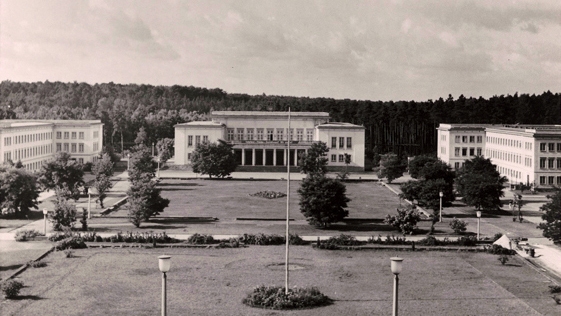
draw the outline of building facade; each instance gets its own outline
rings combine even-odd
[[[466,159],[471,159],[477,155],[483,156],[490,159],[497,168],[501,175],[507,177],[511,184],[522,183],[536,187],[550,187],[554,185],[561,186],[561,125],[488,125],[466,124],[441,124],[438,128],[438,157],[452,166],[456,170],[460,168]]]
[[[91,162],[95,161],[101,152],[103,143],[103,125],[100,120],[1,120],[0,126],[0,163],[15,162],[20,161],[28,171],[37,171],[41,168],[42,164],[52,160],[56,152],[63,151],[67,152],[80,163]]]
[[[213,111],[211,115],[212,121],[194,122],[175,125],[175,164],[186,165],[190,163],[191,156],[197,145],[203,142],[215,142],[222,140],[232,144],[239,164],[243,170],[266,170],[275,167],[298,166],[298,155],[307,151],[313,143],[321,141],[327,143],[329,149],[328,156],[328,168],[334,170],[347,168],[345,161],[345,154],[349,155],[351,161],[348,166],[348,170],[364,170],[364,127],[347,123],[329,122],[329,114],[324,112],[291,112],[290,117],[290,130],[288,130],[288,112],[232,111]],[[287,151],[287,142],[290,142],[290,152]]]

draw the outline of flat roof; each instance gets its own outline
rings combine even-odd
[[[213,111],[210,116],[225,116],[236,117],[245,116],[276,117],[288,117],[289,112],[273,111]],[[325,112],[290,112],[291,117],[306,117],[329,118],[329,113]]]
[[[15,119],[11,120],[4,120],[0,121],[0,127],[3,128],[21,127],[44,126],[53,124],[56,125],[83,125],[102,124],[100,120],[47,120],[25,119]]]
[[[224,124],[212,121],[194,121],[190,122],[177,124],[173,127],[187,127],[191,126],[202,127],[219,127],[217,128],[225,127],[225,125]]]
[[[328,122],[330,123],[321,124],[316,127],[319,129],[365,129],[365,127],[360,125],[350,124],[352,123],[338,122]]]

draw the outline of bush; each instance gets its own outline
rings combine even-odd
[[[213,236],[209,235],[199,234],[197,233],[192,235],[188,238],[187,242],[193,244],[211,244],[215,242]]]
[[[76,220],[76,208],[74,204],[70,204],[67,200],[60,200],[55,203],[55,208],[52,214],[49,219],[52,222],[54,231],[62,231],[64,227],[73,227],[74,223]]]
[[[405,237],[396,237],[392,235],[387,235],[384,241],[383,239],[382,239],[380,234],[376,239],[372,236],[367,241],[367,243],[377,244],[392,245],[408,245],[412,243],[408,241],[407,241]]]
[[[56,232],[50,236],[48,238],[49,241],[55,242],[72,237],[81,237],[80,234],[81,233],[71,231],[70,229],[65,229],[61,232]]]
[[[509,257],[510,256],[502,254],[504,255],[500,255],[498,259],[501,263],[503,265],[504,265],[509,261]]]
[[[36,268],[40,268],[48,266],[47,265],[47,263],[43,261],[29,261],[27,264],[28,267]]]
[[[393,215],[388,214],[383,222],[396,228],[405,235],[408,234],[413,234],[416,228],[417,228],[417,224],[420,220],[420,216],[418,212],[412,207],[397,209],[397,215]]]
[[[20,242],[27,241],[36,237],[37,236],[44,235],[35,230],[20,230],[16,232],[14,237],[16,241]]]
[[[457,243],[460,246],[476,246],[477,244],[477,237],[475,236],[463,236],[458,238]]]
[[[257,234],[244,234],[239,238],[239,242],[241,242],[247,245],[282,245],[286,243],[285,237],[283,236],[273,234],[269,235],[261,233]],[[289,234],[289,244],[294,245],[303,245],[308,243],[302,239],[302,238],[295,234]]]
[[[82,238],[78,237],[69,237],[58,242],[55,248],[57,251],[69,249],[76,249],[87,248],[87,246]]]
[[[467,224],[465,221],[461,220],[458,219],[454,217],[452,221],[449,224],[449,226],[453,229],[456,234],[461,234],[466,231]]]
[[[281,310],[298,309],[323,306],[331,304],[332,300],[323,294],[315,287],[301,289],[301,288],[288,289],[288,295],[286,295],[284,287],[274,286],[261,286],[254,289],[242,302],[248,306],[269,309]]]
[[[262,191],[252,194],[250,194],[250,196],[263,197],[261,198],[274,199],[279,198],[286,197],[286,194],[282,192],[266,191]]]
[[[497,233],[493,236],[492,241],[494,242],[501,238],[503,235],[503,234],[499,232],[500,233]]]
[[[508,249],[503,247],[499,245],[494,244],[490,246],[484,246],[484,248],[485,252],[497,255],[512,255],[516,254],[516,251],[514,250]]]
[[[561,293],[561,286],[555,285],[549,285],[549,291],[551,294],[560,293]]]
[[[3,283],[0,287],[3,293],[5,298],[9,299],[14,298],[19,294],[20,290],[24,287],[23,283],[15,280],[8,280]]]
[[[68,258],[74,258],[74,252],[72,250],[66,249],[68,250],[64,250],[65,257]]]

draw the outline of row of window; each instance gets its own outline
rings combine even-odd
[[[338,149],[336,148],[343,149],[345,149],[345,137],[332,137],[331,140],[331,148],[334,149]],[[346,147],[347,149],[351,149],[352,147],[352,137],[346,137]],[[337,148],[337,143],[339,145]],[[338,142],[336,141],[339,140]]]
[[[501,167],[497,167],[497,168],[500,173],[505,175],[509,178],[512,178],[519,179],[522,177],[522,173],[520,171],[509,169],[511,168]]]
[[[455,143],[482,143],[483,136],[465,135],[456,135],[455,138]]]
[[[238,141],[247,140],[257,140],[261,141],[264,140],[271,141],[278,140],[276,141],[294,140],[294,130],[292,127],[289,132],[288,129],[282,128],[266,128],[227,128],[227,140],[229,141],[240,140]],[[306,141],[313,141],[313,137],[314,129],[310,129],[296,128],[296,141],[304,141],[304,132],[306,132]],[[287,136],[285,139],[285,132]],[[266,133],[266,139],[265,136],[265,131]]]
[[[506,138],[496,137],[487,136],[486,138],[486,142],[503,146],[506,146],[518,148],[522,148],[522,142],[515,140]],[[526,143],[525,145],[526,149],[531,149],[531,143]]]
[[[468,156],[468,152],[469,154],[469,156],[481,156],[482,154],[482,148],[480,147],[474,148],[476,147],[465,147],[459,148],[461,147],[456,147],[454,148],[455,152],[455,156],[458,157],[462,156],[463,157]]]
[[[56,143],[56,151],[58,152],[63,151],[73,153],[80,152],[78,153],[83,153],[84,151],[84,143]]]
[[[498,150],[486,149],[486,157],[515,163],[520,164],[522,164],[522,156],[518,154],[515,154]],[[529,166],[531,167],[532,163],[532,159],[528,157],[526,157],[524,163],[524,165]]]
[[[199,145],[201,142],[201,135],[195,135],[195,147]],[[188,147],[192,147],[193,145],[193,135],[188,135]],[[208,142],[208,136],[206,135],[202,135],[202,142]]]
[[[11,146],[13,142],[13,144],[22,144],[27,143],[52,139],[52,132],[46,132],[44,133],[38,133],[22,135],[4,137],[4,146]]]
[[[545,168],[552,169],[561,169],[561,158],[551,158],[541,157],[540,160],[540,169],[547,169]],[[555,162],[556,160],[556,164]]]
[[[77,139],[77,135],[78,137],[78,139],[84,139],[84,132],[72,132],[64,131],[66,132],[57,131],[56,134],[56,139],[62,139],[63,134],[64,135],[64,139]]]
[[[15,149],[12,156],[12,151],[6,151],[4,154],[4,161],[13,160],[11,161],[16,161],[39,156],[52,153],[52,145],[39,145],[41,146],[36,146],[25,148]]]
[[[345,155],[341,154],[340,155],[332,154],[331,157],[331,162],[337,162],[337,156],[338,158],[338,162],[345,162]],[[349,159],[349,162],[352,162],[352,157],[351,155],[347,155]]]
[[[547,176],[549,177],[544,176],[540,176],[540,183],[541,185],[545,185],[547,184],[551,185],[556,184],[554,183],[555,177],[553,176]],[[561,176],[557,176],[556,179],[557,180],[556,182],[557,185],[561,185]]]
[[[546,151],[553,152],[555,151],[555,147],[558,152],[561,152],[561,143],[540,143],[540,151],[544,152]]]

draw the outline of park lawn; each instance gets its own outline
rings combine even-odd
[[[2,249],[0,257],[0,279],[3,280],[29,261],[36,259],[47,251],[52,246],[47,242],[26,241],[28,242],[20,242],[18,246],[19,249],[14,249],[14,247],[10,247],[5,249]],[[2,241],[0,248],[7,243],[15,243],[15,241]]]
[[[314,286],[334,300],[334,304],[326,307],[298,311],[278,312],[247,307],[240,302],[255,287],[261,285],[282,285],[284,281],[284,246],[253,246],[239,249],[164,248],[148,249],[129,248],[119,249],[87,249],[75,251],[76,258],[65,258],[62,252],[51,253],[45,260],[49,266],[39,269],[29,269],[17,278],[27,286],[21,292],[21,299],[3,301],[0,306],[4,315],[154,315],[160,312],[161,274],[158,269],[157,256],[164,254],[172,255],[171,269],[168,275],[168,314],[173,315],[384,315],[391,313],[393,277],[390,271],[390,257],[398,255],[404,258],[403,272],[400,276],[399,309],[401,315],[524,315],[557,314],[560,308],[547,294],[547,279],[515,257],[509,261],[510,265],[502,266],[494,255],[478,253],[435,252],[358,251],[320,251],[307,246],[291,246],[291,261],[290,286],[306,287]]]

